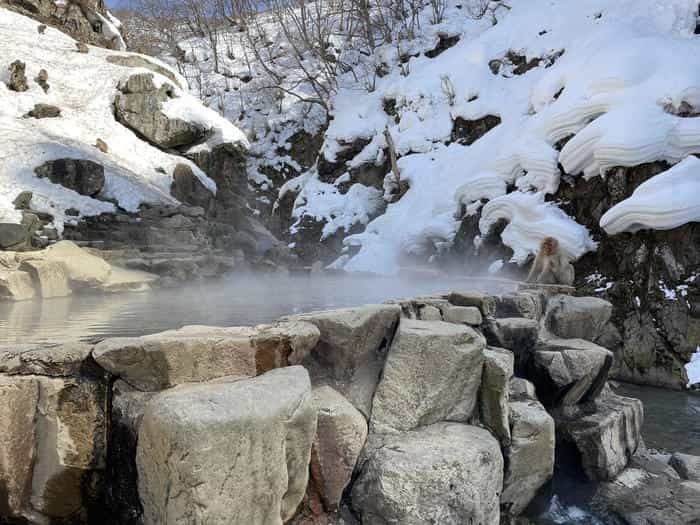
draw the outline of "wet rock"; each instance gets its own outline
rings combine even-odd
[[[381,379],[377,387],[372,404],[371,431],[378,433],[411,430],[418,427],[446,420],[465,422],[469,420],[476,406],[484,359],[483,351],[486,344],[480,334],[468,327],[436,321],[422,321],[402,319],[386,359]],[[434,366],[436,362],[442,363],[439,367]]]
[[[255,379],[184,386],[159,394],[149,402],[140,426],[137,454],[139,492],[144,510],[144,524],[151,525],[166,523],[282,523],[292,517],[304,494],[308,479],[308,467],[313,439],[316,429],[316,412],[311,401],[311,389],[308,375],[302,367],[290,367],[269,372]]]
[[[69,282],[66,267],[60,262],[54,261],[33,259],[22,262],[19,270],[28,272],[32,277],[38,291],[42,298],[65,297],[71,295],[72,291]]]
[[[91,353],[92,346],[86,343],[78,342],[71,342],[62,344],[28,345],[8,345],[0,346],[0,372],[9,375],[38,375],[52,377],[75,377],[79,376]]]
[[[121,123],[134,131],[156,146],[165,149],[175,148],[192,144],[204,138],[205,130],[195,124],[180,119],[168,117],[162,110],[162,104],[174,97],[174,87],[166,82],[158,89],[154,82],[152,73],[138,73],[131,76],[119,86],[120,92],[116,97],[114,102],[116,119]]]
[[[677,472],[682,479],[696,482],[700,482],[700,456],[689,455],[689,454],[676,453],[671,457],[670,464]]]
[[[454,306],[455,305],[446,304],[441,309],[442,317],[445,322],[460,324],[465,324],[473,326],[478,326],[482,324],[483,320],[480,310],[476,307]]]
[[[0,300],[4,300],[21,301],[31,299],[36,296],[36,291],[31,274],[27,272],[14,269],[9,270],[5,269],[0,269]]]
[[[482,328],[484,334],[489,345],[507,349],[512,351],[515,357],[515,366],[516,374],[520,375],[524,374],[532,358],[533,350],[538,339],[539,331],[539,324],[536,320],[520,317],[511,318],[487,319]]]
[[[24,376],[0,376],[0,419],[4,430],[0,439],[0,483],[7,491],[2,506],[9,507],[0,511],[5,518],[30,517],[32,522],[76,522],[84,512],[87,503],[84,485],[105,466],[105,383],[99,378],[51,378],[34,375]]]
[[[592,506],[609,524],[637,524],[694,525],[700,515],[700,483],[675,479],[664,476],[654,476],[643,470],[630,468],[622,472],[615,480],[601,484],[593,497]]]
[[[204,209],[208,209],[213,199],[213,195],[211,191],[205,187],[189,166],[185,164],[177,164],[173,173],[173,182],[171,188],[171,194],[178,200],[191,206],[197,206]]]
[[[493,296],[479,292],[451,292],[448,297],[448,301],[452,304],[457,306],[478,307],[484,317],[493,317],[496,312],[496,302]]]
[[[509,418],[509,384],[514,372],[514,357],[512,352],[501,348],[487,347],[484,351],[484,362],[483,373],[479,395],[479,401],[481,420],[496,436],[504,447],[510,443],[511,438]]]
[[[253,377],[273,369],[299,363],[305,358],[318,340],[319,332],[313,324],[296,322],[250,327],[235,327],[227,328],[192,326],[137,338],[118,338],[106,339],[95,346],[93,356],[98,364],[136,389],[147,391],[155,391],[189,382],[200,382],[222,377]]]
[[[504,451],[506,468],[504,478],[504,486],[501,501],[502,512],[510,516],[517,516],[523,512],[539,490],[553,476],[555,456],[555,425],[553,419],[539,402],[531,399],[511,402],[509,406],[511,443]]]
[[[595,341],[601,334],[612,313],[612,304],[607,301],[593,297],[575,297],[563,295],[557,295],[548,300],[545,324],[548,330],[557,337],[568,339],[583,339],[591,341]]]
[[[0,249],[5,250],[18,250],[26,247],[29,239],[28,233],[25,227],[19,224],[9,223],[0,223]]]
[[[399,319],[400,309],[399,305],[369,305],[359,307],[305,314],[283,319],[313,323],[320,330],[320,339],[303,364],[309,371],[315,386],[327,384],[342,394],[368,419],[371,411],[372,401],[390,344]]]
[[[503,460],[498,442],[484,429],[457,423],[440,423],[389,437],[384,446],[371,453],[352,489],[352,507],[361,517],[362,523],[392,523],[406,525],[437,523],[448,525],[461,525],[467,523],[494,525],[499,524],[499,500],[503,478]]]
[[[34,105],[33,109],[28,112],[26,116],[29,117],[38,119],[49,118],[57,118],[61,116],[61,111],[58,107],[48,104],[38,103]]]
[[[82,195],[93,197],[101,191],[105,183],[104,168],[101,164],[85,159],[78,159],[65,158],[48,161],[34,169],[37,176],[47,178],[55,184],[59,184]]]
[[[18,92],[23,92],[28,90],[27,78],[25,73],[26,69],[26,64],[20,60],[16,60],[9,65],[9,80],[7,84],[10,90]]]
[[[548,407],[556,406],[573,405],[582,401],[595,399],[603,388],[612,362],[611,352],[590,342],[580,339],[552,339],[538,344],[531,365],[529,377],[535,385],[539,399]]]
[[[576,407],[556,413],[557,443],[571,443],[575,448],[586,476],[592,480],[611,480],[621,473],[641,443],[641,427],[643,419],[643,410],[641,400],[608,394],[587,406]]]
[[[331,512],[338,509],[343,492],[350,482],[354,468],[367,438],[367,423],[363,415],[340,394],[330,387],[325,386],[313,390],[313,403],[318,413],[318,426],[311,453],[310,474],[310,484],[318,493],[326,511]]]

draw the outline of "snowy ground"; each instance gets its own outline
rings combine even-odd
[[[688,377],[688,387],[696,384],[700,384],[700,347],[698,347],[695,352],[691,358],[690,362],[685,365],[686,370]]]
[[[397,147],[401,174],[412,186],[402,199],[388,206],[385,213],[368,223],[377,210],[377,191],[357,187],[342,195],[336,184],[322,183],[313,169],[286,186],[301,188],[293,216],[311,215],[326,222],[323,237],[355,223],[368,224],[364,232],[346,238],[346,245],[360,245],[357,255],[337,262],[346,269],[396,273],[403,254],[431,250],[451,242],[460,222],[456,218],[460,205],[473,212],[483,206],[481,229],[483,234],[499,217],[511,220],[502,240],[513,249],[515,263],[524,261],[544,236],[554,233],[572,258],[597,248],[588,231],[543,199],[559,187],[561,170],[573,176],[597,177],[616,166],[633,166],[652,161],[684,162],[641,187],[634,196],[609,211],[601,224],[610,234],[642,228],[668,229],[700,218],[697,195],[700,173],[698,162],[688,156],[700,152],[700,88],[700,38],[693,34],[698,14],[698,0],[534,0],[494,4],[494,18],[473,19],[468,2],[449,1],[444,23],[430,24],[427,9],[417,39],[404,43],[404,55],[416,55],[401,64],[395,45],[377,49],[371,60],[388,66],[388,75],[377,79],[373,92],[351,74],[342,77],[331,105],[332,120],[325,134],[324,155],[331,161],[344,144],[359,138],[371,141],[348,166],[373,159],[383,162],[384,130],[388,128]],[[187,78],[203,99],[240,124],[251,137],[258,159],[251,164],[251,179],[266,182],[256,167],[261,163],[280,165],[292,163],[276,150],[294,130],[295,120],[311,130],[318,129],[318,115],[298,116],[309,107],[290,96],[281,98],[279,112],[264,100],[270,94],[257,84],[259,76],[235,38],[229,34],[220,45],[222,75],[212,72],[211,52],[203,41],[192,39],[182,44],[191,66]],[[470,146],[449,142],[454,119],[476,120],[487,115],[499,116],[501,123]],[[529,60],[542,57],[540,65],[519,76],[505,58],[510,51]],[[440,34],[460,37],[459,43],[431,59],[423,53],[436,45]],[[283,61],[285,50],[283,39],[272,32],[270,54]],[[384,100],[395,100],[398,122],[383,110]],[[496,74],[492,68],[494,59],[503,61]],[[569,139],[560,150],[554,147],[561,139]]]
[[[59,158],[80,158],[92,160],[103,165],[105,169],[104,197],[115,200],[126,211],[136,211],[142,202],[177,203],[170,195],[173,168],[179,163],[188,163],[196,174],[211,188],[215,190],[215,184],[195,166],[182,157],[166,153],[148,144],[115,120],[112,105],[119,81],[140,70],[110,64],[105,59],[108,55],[127,55],[92,46],[88,54],[76,53],[76,42],[70,37],[49,26],[43,35],[38,33],[36,21],[0,7],[0,111],[0,222],[17,222],[22,218],[11,203],[21,191],[33,191],[32,208],[52,214],[59,229],[66,220],[65,209],[76,208],[82,216],[114,211],[114,204],[84,196],[35,175],[33,169],[48,160]],[[178,89],[176,103],[169,111],[187,118],[206,122],[219,140],[245,141],[245,137],[234,126],[203,106],[194,96]],[[7,68],[16,59],[26,63],[29,90],[24,92],[9,91],[5,83],[9,76]],[[51,104],[61,108],[61,117],[43,119],[23,118],[37,103]],[[34,80],[41,69],[47,70],[50,88],[46,94]],[[109,147],[108,153],[103,153],[93,145],[101,138]],[[177,75],[181,87],[186,87],[186,81]],[[171,81],[155,74],[157,81]]]

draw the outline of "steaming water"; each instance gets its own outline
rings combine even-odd
[[[221,326],[249,325],[267,322],[288,314],[382,302],[389,299],[448,292],[455,289],[484,289],[495,286],[478,281],[461,279],[407,278],[382,278],[373,276],[309,275],[290,277],[271,275],[263,276],[239,275],[230,279],[185,286],[175,289],[161,289],[143,293],[131,293],[108,295],[79,296],[13,303],[0,303],[0,343],[41,343],[80,339],[91,340],[114,336],[138,336],[194,324]]]

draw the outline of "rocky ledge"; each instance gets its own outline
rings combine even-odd
[[[609,351],[593,343],[611,315],[606,301],[554,295],[531,290],[498,296],[466,292],[292,316],[264,326],[223,328],[192,326],[149,336],[37,347],[16,345],[0,349],[0,516],[11,523],[102,523],[136,524],[213,523],[262,524],[474,524],[526,523],[536,497],[550,491],[552,477],[566,470],[597,488],[591,506],[611,523],[691,523],[700,512],[699,458],[682,455],[659,459],[646,453],[640,436],[642,402],[613,394],[606,382],[613,358]]]

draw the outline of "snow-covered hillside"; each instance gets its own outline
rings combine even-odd
[[[187,164],[201,181],[214,192],[217,186],[193,163],[180,156],[155,147],[115,120],[113,103],[120,83],[136,72],[153,73],[156,84],[174,83],[174,98],[165,105],[164,112],[170,117],[198,123],[209,131],[209,143],[198,148],[222,142],[245,143],[245,137],[236,127],[202,105],[198,99],[187,93],[184,79],[154,59],[90,46],[88,53],[78,53],[74,39],[51,27],[38,31],[39,22],[0,7],[0,149],[0,222],[19,222],[22,216],[12,202],[22,191],[32,191],[32,210],[51,213],[59,230],[66,220],[75,221],[82,217],[113,211],[116,205],[129,212],[136,212],[141,203],[178,203],[170,194],[176,164]],[[86,159],[104,166],[105,182],[98,199],[85,195],[36,175],[33,169],[47,161],[61,158]],[[9,65],[16,60],[26,63],[27,91],[14,91],[9,88]],[[34,118],[27,116],[37,104],[53,105],[61,111],[58,118]],[[125,67],[117,64],[115,57],[136,57],[146,68]],[[48,89],[44,90],[36,80],[43,69],[48,73]],[[101,140],[106,146],[101,149],[95,145]],[[68,218],[65,211],[71,208],[75,210]]]
[[[280,192],[297,191],[292,235],[305,215],[323,223],[322,239],[365,223],[365,231],[345,238],[345,245],[360,247],[335,262],[345,269],[392,273],[398,270],[406,253],[429,255],[449,247],[465,214],[480,213],[480,228],[483,235],[501,218],[509,222],[501,238],[513,251],[513,261],[523,263],[546,235],[555,234],[568,254],[577,258],[598,246],[589,232],[544,197],[557,191],[564,175],[575,177],[605,177],[606,171],[617,166],[629,167],[658,160],[676,163],[700,151],[700,38],[694,34],[698,18],[698,0],[584,0],[534,0],[526,2],[492,2],[487,16],[475,18],[468,2],[449,1],[442,23],[431,25],[429,8],[423,10],[421,28],[413,40],[378,48],[369,59],[358,58],[357,69],[340,76],[329,106],[330,118],[321,153],[330,164],[342,157],[348,171],[363,164],[386,165],[387,146],[384,133],[387,127],[396,146],[400,175],[411,187],[397,202],[384,203],[380,189],[359,184],[346,174],[324,181],[315,165],[284,186]],[[202,40],[190,39],[181,45],[188,55],[185,70],[195,91],[248,132],[258,157],[250,166],[251,182],[270,184],[259,165],[299,167],[285,154],[284,143],[302,126],[312,133],[322,128],[318,110],[300,118],[305,108],[318,108],[298,100],[309,93],[299,86],[296,96],[281,95],[277,111],[271,103],[264,107],[264,76],[246,54],[243,38],[228,34],[220,46],[219,75],[212,71],[211,53]],[[691,159],[609,211],[601,225],[611,234],[643,228],[669,228],[700,219],[696,196],[691,195],[700,175]],[[471,144],[459,139],[458,126],[481,122],[486,117],[492,120],[487,133]],[[285,60],[285,38],[272,34],[268,51],[279,66]],[[386,69],[368,91],[366,79],[357,70],[367,70],[367,61]],[[348,52],[342,37],[330,39],[339,54]],[[348,159],[342,154],[359,141],[362,147]],[[683,199],[668,198],[682,191]]]

